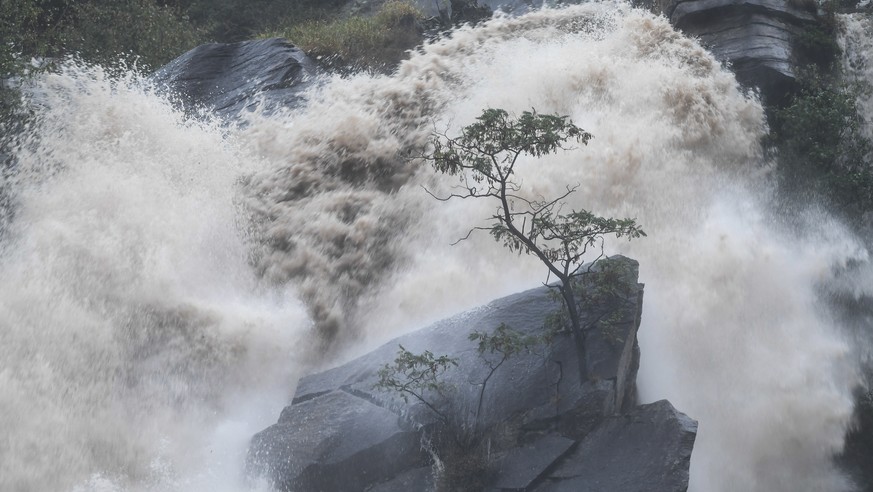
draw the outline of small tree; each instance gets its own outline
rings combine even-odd
[[[477,397],[473,404],[476,412],[469,415],[463,409],[462,400],[455,400],[445,393],[450,389],[456,389],[446,382],[444,374],[453,366],[458,366],[458,359],[446,355],[436,356],[428,350],[416,355],[400,345],[393,364],[386,364],[378,371],[379,381],[373,386],[379,390],[395,392],[408,404],[410,396],[425,405],[439,421],[440,425],[428,441],[438,471],[437,490],[450,490],[454,492],[482,490],[487,479],[487,468],[490,458],[491,440],[495,433],[496,423],[487,421],[482,415],[483,404],[488,383],[505,362],[519,353],[532,351],[534,346],[549,341],[547,336],[526,335],[502,323],[491,332],[475,331],[468,335],[468,339],[477,344],[477,353],[487,369],[487,373],[480,383],[469,383],[478,389]]]
[[[617,219],[599,217],[586,210],[563,212],[564,200],[577,190],[578,186],[567,186],[565,192],[553,198],[530,199],[522,196],[520,183],[515,180],[515,165],[522,155],[538,157],[568,149],[566,142],[571,139],[586,145],[593,135],[572,124],[566,116],[538,114],[531,110],[514,119],[503,109],[485,109],[476,122],[462,129],[460,136],[453,138],[441,133],[434,133],[431,152],[424,156],[438,172],[459,177],[462,184],[456,188],[457,192],[441,197],[430,194],[440,200],[479,198],[495,200],[498,204],[491,227],[473,227],[462,240],[467,239],[474,230],[487,230],[499,242],[512,251],[536,256],[559,281],[558,287],[569,317],[572,335],[579,355],[579,370],[583,381],[587,376],[584,334],[577,305],[573,279],[584,273],[579,268],[587,253],[593,249],[599,252],[597,259],[603,256],[604,236],[611,235],[633,239],[646,234],[631,218]]]
[[[452,425],[452,418],[438,408],[446,397],[445,393],[448,388],[443,376],[450,368],[458,366],[458,359],[447,355],[436,356],[427,350],[418,355],[400,346],[393,364],[386,364],[378,371],[379,381],[373,386],[380,390],[397,392],[407,404],[410,396],[422,403],[444,424]],[[475,330],[467,336],[469,340],[477,343],[477,353],[489,371],[478,385],[479,389],[475,412],[472,416],[475,422],[473,434],[478,432],[486,388],[488,383],[501,366],[508,360],[519,353],[531,351],[534,346],[550,341],[548,336],[525,335],[502,322],[492,333]],[[434,392],[440,399],[431,401]]]
[[[428,392],[435,392],[441,395],[446,388],[446,384],[441,377],[450,367],[459,365],[457,359],[446,355],[436,356],[431,352],[427,350],[420,354],[411,353],[400,344],[397,356],[393,364],[387,364],[378,371],[379,381],[375,384],[376,389],[397,392],[407,404],[409,395],[422,403],[444,424],[449,425],[449,416],[437,407],[438,403],[430,401],[427,397]]]
[[[467,337],[471,341],[477,342],[477,351],[480,357],[489,369],[488,373],[481,383],[474,418],[476,429],[480,424],[485,392],[488,382],[502,365],[513,356],[520,353],[531,351],[532,347],[546,341],[544,336],[527,335],[514,329],[502,322],[492,333],[474,331]]]

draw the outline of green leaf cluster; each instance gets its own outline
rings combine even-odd
[[[86,61],[114,65],[121,56],[128,62],[137,59],[143,67],[156,67],[204,41],[204,30],[192,24],[182,10],[155,0],[0,0],[0,39],[4,40],[0,53],[0,66],[8,74],[10,58],[28,60],[32,57],[61,57],[75,53]]]
[[[477,351],[480,356],[484,356],[488,354],[499,354],[505,359],[521,352],[528,351],[534,346],[538,345],[544,341],[543,336],[527,335],[514,329],[502,322],[494,331],[490,333],[476,330],[469,334],[468,339],[477,343]]]
[[[865,122],[857,107],[858,96],[870,88],[824,77],[816,70],[810,69],[801,77],[802,87],[785,108],[777,109],[772,120],[772,132],[778,157],[781,185],[790,195],[813,196],[822,200],[853,222],[873,209],[873,172],[870,161],[873,144],[865,136],[863,130]]]
[[[458,360],[446,355],[436,356],[431,352],[427,350],[419,354],[412,353],[399,344],[399,350],[393,364],[385,364],[378,372],[379,381],[374,386],[378,389],[396,392],[407,404],[409,395],[413,397],[424,404],[443,420],[447,419],[446,415],[440,411],[436,407],[427,397],[428,392],[435,392],[441,395],[447,388],[446,383],[442,379],[443,374],[449,369],[458,365]]]
[[[135,62],[146,69],[154,69],[206,40],[206,32],[192,25],[183,13],[169,6],[158,5],[154,0],[91,0],[83,2],[71,2],[59,34],[64,52],[76,54],[88,61],[110,66],[122,60],[129,64]]]
[[[466,239],[476,230],[487,230],[494,239],[513,252],[536,256],[560,282],[558,286],[570,321],[580,360],[579,369],[583,377],[587,371],[583,328],[579,315],[573,279],[581,274],[579,267],[590,250],[598,251],[598,259],[604,255],[604,236],[612,236],[633,239],[647,235],[633,218],[604,218],[583,209],[564,212],[564,200],[579,187],[567,185],[566,191],[554,197],[534,199],[525,196],[515,176],[515,167],[521,156],[540,157],[568,149],[568,140],[586,145],[593,136],[571,122],[567,116],[539,114],[534,110],[524,112],[516,118],[503,109],[488,108],[474,122],[463,128],[457,138],[440,133],[434,133],[431,150],[423,156],[440,173],[457,176],[461,182],[448,197],[431,196],[441,200],[477,198],[496,201],[497,205],[490,227],[474,226],[462,240]]]
[[[493,185],[513,174],[516,161],[522,155],[538,157],[564,149],[566,140],[575,140],[586,145],[593,135],[572,124],[566,116],[539,114],[534,111],[525,111],[517,118],[513,118],[506,110],[490,108],[484,110],[474,123],[465,127],[458,138],[434,138],[432,154],[434,168],[441,173],[457,175],[469,170],[473,172],[473,179],[477,182],[485,181]]]
[[[481,417],[486,389],[490,380],[503,364],[512,357],[523,352],[531,352],[536,345],[551,342],[551,334],[529,335],[518,331],[502,323],[491,332],[475,330],[468,335],[468,339],[476,343],[478,355],[488,368],[487,373],[480,383],[470,385],[479,387],[475,413],[468,414],[457,401],[451,401],[446,393],[447,385],[443,378],[447,370],[458,365],[458,359],[444,355],[438,356],[427,350],[419,354],[412,353],[400,345],[394,363],[384,365],[378,372],[379,379],[374,388],[399,394],[406,404],[411,396],[425,405],[442,424],[431,437],[434,454],[442,465],[437,478],[438,490],[480,490],[485,483],[484,474],[490,459],[490,442],[497,432],[499,425],[492,423],[485,427]]]

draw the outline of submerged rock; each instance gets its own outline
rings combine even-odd
[[[295,106],[301,102],[303,92],[311,85],[316,73],[315,63],[298,48],[286,40],[277,38],[225,44],[214,43],[198,46],[170,62],[153,75],[154,80],[182,98],[183,105],[188,109],[202,108],[227,119],[235,118],[243,111],[258,108],[268,112],[278,108]]]
[[[688,465],[696,428],[692,420],[677,412],[666,402],[636,407],[636,375],[640,360],[637,339],[644,287],[637,283],[638,263],[622,256],[599,262],[583,282],[582,305],[588,367],[585,379],[581,381],[576,346],[567,333],[555,333],[553,340],[511,357],[482,385],[498,360],[491,354],[480,355],[468,335],[473,331],[492,332],[503,324],[527,335],[543,334],[545,321],[561,307],[544,287],[513,295],[393,340],[374,351],[338,367],[301,379],[293,403],[284,409],[278,423],[255,435],[246,461],[249,474],[266,477],[278,490],[381,491],[433,489],[432,452],[440,459],[439,434],[449,431],[440,416],[451,416],[450,423],[488,446],[478,478],[491,490],[549,490],[563,480],[580,479],[576,471],[590,465],[577,463],[598,454],[605,470],[625,477],[616,477],[604,491],[629,491],[619,486],[634,477],[651,481],[655,491],[682,490],[687,487]],[[440,377],[448,389],[423,394],[434,410],[412,397],[405,400],[395,392],[376,389],[379,369],[394,362],[399,345],[416,354],[427,350],[457,358],[458,365]],[[639,473],[623,471],[609,459],[640,468]]]

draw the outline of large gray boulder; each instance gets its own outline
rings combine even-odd
[[[234,119],[243,111],[258,108],[268,112],[279,108],[296,106],[301,102],[303,92],[310,87],[316,74],[316,64],[299,49],[286,40],[277,38],[225,44],[214,43],[198,46],[170,62],[154,73],[153,80],[181,99],[181,103],[188,109],[203,109],[227,119]]]
[[[684,428],[663,416],[659,405],[636,408],[636,374],[640,359],[636,334],[640,320],[643,286],[637,283],[637,262],[620,256],[598,263],[585,278],[582,296],[588,375],[581,379],[575,345],[567,333],[557,333],[552,341],[511,357],[490,377],[483,393],[482,384],[496,360],[491,354],[480,355],[468,336],[471,331],[494,332],[502,323],[526,334],[543,334],[545,320],[561,307],[544,287],[513,295],[398,338],[365,355],[333,369],[302,378],[292,403],[284,409],[278,423],[253,436],[246,465],[251,475],[264,476],[279,490],[311,491],[426,490],[435,487],[430,455],[421,448],[447,428],[438,414],[419,401],[375,388],[379,369],[393,362],[400,344],[413,353],[429,352],[457,357],[458,365],[441,377],[450,389],[423,395],[438,412],[451,418],[451,424],[482,431],[489,441],[487,470],[482,472],[491,490],[528,490],[549,484],[555,470],[572,464],[581,449],[616,456],[638,450],[627,462],[649,465],[647,471],[667,461],[662,473],[670,484],[687,482],[687,463],[693,443],[692,421],[683,415]],[[648,422],[646,430],[638,430],[640,421]],[[659,449],[670,441],[681,445]],[[655,491],[679,489],[666,487],[646,489]],[[630,415],[617,420],[615,415]]]

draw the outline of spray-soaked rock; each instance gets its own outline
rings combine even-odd
[[[301,379],[293,403],[284,410],[278,423],[253,437],[247,463],[253,475],[266,475],[280,490],[365,490],[378,484],[381,490],[403,490],[404,484],[430,482],[433,478],[421,470],[429,464],[429,455],[418,450],[429,445],[446,467],[451,457],[439,456],[443,416],[455,427],[488,441],[487,467],[480,472],[496,490],[520,490],[548,484],[545,480],[556,466],[574,468],[574,448],[616,457],[637,450],[647,450],[627,457],[629,463],[648,463],[647,474],[663,460],[665,483],[687,483],[689,458],[694,435],[692,421],[674,411],[675,419],[667,419],[661,404],[634,409],[639,350],[636,337],[642,305],[642,285],[637,283],[637,263],[621,256],[598,264],[584,283],[582,300],[589,375],[580,383],[577,349],[565,332],[511,357],[481,386],[498,360],[494,354],[480,355],[468,336],[472,331],[491,332],[503,323],[527,335],[543,334],[545,321],[561,307],[544,287],[509,296],[399,338],[342,366]],[[378,371],[396,357],[399,345],[416,354],[427,350],[457,358],[458,365],[441,376],[444,388],[423,394],[434,410],[414,398],[403,399],[399,393],[377,389]],[[618,448],[601,436],[620,436]],[[630,411],[631,416],[613,419]],[[679,490],[655,487],[649,490]]]
[[[308,88],[315,73],[315,64],[299,49],[284,39],[275,38],[226,44],[218,43],[205,44],[191,50],[170,62],[155,73],[154,79],[179,96],[187,107],[208,109],[221,116],[232,118],[244,110],[253,109],[261,105],[264,110],[293,106],[300,102],[302,91]]]
[[[318,398],[287,407],[282,413],[278,423],[257,435],[249,459],[251,463],[263,465],[264,469],[273,479],[274,485],[281,490],[356,490],[360,485],[386,478],[419,465],[423,459],[419,435],[410,427],[402,424],[394,413],[343,391],[337,390]]]
[[[768,102],[779,103],[794,89],[798,63],[806,54],[797,39],[807,30],[817,25],[814,2],[791,2],[768,0],[735,1],[731,0],[656,0],[639,2],[668,17],[673,25],[691,36],[697,37],[721,61],[729,64],[741,83],[760,88]]]
[[[678,411],[665,399],[651,404],[639,406],[627,414],[608,418],[580,442],[575,451],[548,475],[542,486],[532,489],[539,492],[613,491],[630,492],[685,492],[688,486],[691,453],[697,432],[697,422]]]

